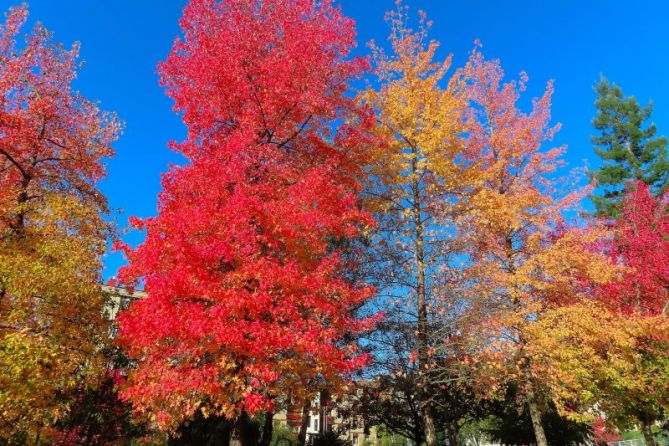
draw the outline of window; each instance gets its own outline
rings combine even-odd
[[[315,416],[313,420],[313,429],[316,431],[318,431],[318,416]]]

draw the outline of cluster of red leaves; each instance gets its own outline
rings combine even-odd
[[[620,433],[612,432],[610,428],[606,423],[606,420],[601,417],[597,417],[592,426],[593,432],[593,439],[597,444],[602,443],[613,441],[618,441],[622,440]]]
[[[164,177],[158,216],[135,224],[146,229],[146,241],[135,250],[123,246],[130,262],[119,274],[125,284],[142,282],[148,295],[120,317],[120,341],[138,363],[123,394],[141,411],[148,410],[164,428],[199,408],[228,415],[269,408],[278,392],[317,377],[333,381],[364,364],[366,357],[345,337],[368,327],[372,321],[356,319],[354,310],[370,298],[373,290],[353,284],[344,278],[347,266],[337,248],[373,221],[358,205],[358,155],[369,141],[368,131],[374,121],[345,94],[349,82],[365,68],[365,60],[346,60],[354,41],[354,25],[327,1],[295,0],[193,0],[185,9],[181,24],[184,34],[160,68],[163,83],[188,127],[188,139],[172,147],[188,158],[186,167],[172,167]]]
[[[621,216],[612,224],[615,235],[608,249],[614,261],[626,268],[621,279],[601,287],[600,298],[618,311],[625,313],[640,313],[646,317],[666,313],[666,307],[669,300],[669,203],[666,197],[656,198],[651,194],[647,185],[641,182],[629,184],[622,206]]]
[[[96,206],[106,206],[103,198],[94,188],[105,173],[101,159],[114,155],[110,145],[119,131],[119,124],[111,114],[101,113],[96,104],[85,99],[70,88],[79,64],[77,60],[79,49],[76,44],[69,51],[50,41],[52,35],[44,28],[38,25],[27,39],[24,46],[17,45],[17,37],[27,18],[27,7],[11,8],[0,34],[0,232],[24,223],[12,220],[10,216],[26,212],[25,204],[41,198],[49,191],[62,192],[75,191],[81,199],[93,201]],[[24,205],[20,210],[17,203]]]

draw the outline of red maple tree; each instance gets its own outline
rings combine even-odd
[[[188,139],[172,146],[190,161],[186,166],[171,168],[163,178],[157,217],[131,223],[146,230],[146,241],[134,250],[123,246],[130,263],[118,275],[125,284],[143,283],[148,295],[120,316],[120,340],[137,363],[124,392],[139,411],[149,412],[164,429],[199,410],[232,418],[271,407],[273,397],[314,380],[335,383],[367,361],[349,335],[366,328],[372,320],[355,318],[355,310],[371,297],[373,290],[345,279],[348,267],[340,248],[373,221],[358,205],[359,181],[358,155],[368,141],[373,118],[346,95],[348,83],[366,68],[366,60],[347,58],[354,43],[354,24],[327,1],[299,0],[192,0],[185,9],[181,24],[184,34],[160,68],[162,82],[188,127]]]
[[[614,237],[609,248],[609,253],[614,261],[626,268],[621,279],[601,288],[600,293],[601,298],[617,310],[626,313],[640,313],[646,316],[658,315],[666,312],[669,304],[669,204],[666,197],[654,197],[645,183],[637,182],[628,185],[626,195],[621,204],[621,215],[613,224]]]

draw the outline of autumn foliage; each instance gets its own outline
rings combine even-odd
[[[600,291],[600,298],[617,311],[625,313],[640,313],[647,316],[667,313],[669,301],[669,204],[666,197],[656,198],[651,194],[647,185],[641,182],[635,182],[628,185],[626,193],[620,206],[620,216],[613,224],[614,235],[608,250],[613,261],[626,267],[620,279],[605,286]]]
[[[459,220],[459,231],[470,262],[465,269],[471,308],[479,317],[468,329],[474,346],[471,366],[477,384],[485,394],[493,395],[511,384],[517,388],[519,403],[528,406],[539,445],[547,445],[541,422],[541,414],[555,395],[546,382],[555,372],[546,368],[537,353],[530,334],[548,310],[585,298],[582,281],[603,284],[613,277],[605,256],[586,248],[587,243],[595,243],[602,234],[595,228],[588,230],[570,226],[564,215],[588,192],[572,179],[556,180],[555,173],[562,164],[563,147],[545,149],[560,126],[550,126],[550,102],[553,89],[550,81],[543,96],[533,100],[532,112],[524,113],[517,104],[528,80],[524,73],[518,82],[503,82],[504,74],[498,62],[485,60],[477,48],[459,74],[460,87],[465,90],[470,104],[466,118],[467,138],[466,161],[474,166],[473,185],[463,201],[467,211]]]
[[[455,162],[463,153],[462,135],[465,101],[463,92],[455,90],[455,82],[446,80],[452,58],[440,62],[435,55],[439,46],[436,41],[428,41],[429,21],[422,15],[418,31],[410,30],[408,9],[401,5],[386,16],[391,32],[389,39],[392,51],[387,53],[380,45],[372,44],[374,68],[379,84],[378,89],[367,88],[360,96],[361,101],[375,109],[378,123],[376,130],[379,142],[370,147],[366,168],[365,206],[378,220],[378,230],[372,234],[368,258],[373,270],[368,278],[378,284],[380,301],[387,315],[385,334],[381,334],[391,346],[381,346],[378,355],[386,368],[394,372],[409,371],[409,380],[418,390],[414,397],[425,425],[424,434],[415,438],[417,442],[424,437],[428,446],[434,446],[437,442],[435,407],[441,404],[434,383],[443,370],[429,354],[435,351],[434,346],[443,342],[445,322],[430,326],[431,322],[437,321],[455,301],[445,290],[449,275],[445,267],[454,253],[452,242],[453,217],[460,203],[452,199],[467,185],[467,167]],[[447,312],[454,319],[457,313]]]
[[[373,222],[358,206],[359,169],[355,159],[367,142],[368,117],[346,94],[348,83],[367,66],[363,59],[347,59],[354,42],[353,23],[327,2],[277,0],[268,2],[197,0],[187,6],[181,23],[184,34],[160,68],[163,82],[188,128],[188,139],[172,147],[188,158],[188,165],[173,168],[164,176],[158,216],[134,223],[147,231],[146,241],[136,249],[125,248],[130,264],[119,273],[123,283],[142,283],[149,297],[137,302],[120,319],[120,341],[137,362],[124,393],[139,411],[148,411],[160,427],[172,427],[195,412],[222,414],[230,418],[272,407],[274,397],[288,393],[300,398],[307,382],[318,379],[334,385],[367,360],[346,337],[368,327],[370,321],[356,319],[355,310],[373,295],[369,287],[347,281],[340,246]]]
[[[102,366],[98,348],[107,332],[102,318],[103,298],[100,288],[101,256],[105,249],[110,226],[102,219],[107,210],[106,201],[97,188],[97,183],[105,174],[103,160],[114,154],[110,146],[119,133],[119,123],[113,115],[100,111],[97,105],[78,94],[71,85],[79,65],[77,61],[78,46],[68,49],[51,42],[51,34],[39,25],[27,36],[25,43],[18,42],[19,33],[27,17],[27,8],[11,8],[0,31],[0,390],[0,436],[5,438],[20,432],[26,434],[25,441],[31,441],[67,411],[67,402],[58,395],[84,383]]]
[[[666,194],[656,197],[651,194],[649,186],[639,181],[627,184],[625,195],[619,205],[620,217],[612,224],[613,236],[607,249],[612,261],[624,268],[617,280],[603,286],[598,291],[598,299],[614,314],[618,316],[619,324],[611,330],[626,332],[634,342],[633,356],[626,361],[627,368],[618,385],[603,386],[610,398],[605,398],[602,405],[612,420],[622,426],[640,425],[649,445],[652,426],[658,421],[663,420],[669,412],[669,349],[669,320],[667,313],[669,301],[669,205]]]
[[[17,39],[28,15],[25,7],[11,9],[0,31],[0,443],[102,444],[153,435],[162,439],[214,424],[225,425],[231,443],[244,444],[250,415],[264,415],[263,445],[270,444],[273,413],[289,406],[302,423],[299,445],[303,446],[314,396],[359,398],[339,414],[369,420],[432,446],[442,437],[457,446],[464,425],[495,414],[530,416],[523,427],[539,446],[556,437],[549,425],[574,425],[604,440],[610,433],[638,426],[651,446],[654,425],[669,418],[669,196],[644,178],[619,188],[604,217],[583,213],[582,201],[597,187],[578,172],[564,176],[566,146],[552,147],[558,128],[551,115],[553,81],[525,107],[528,75],[510,81],[499,60],[486,59],[478,40],[463,66],[453,68],[451,55],[440,59],[439,43],[428,38],[431,24],[423,12],[414,31],[407,6],[388,13],[389,45],[370,43],[371,58],[354,57],[355,25],[331,0],[190,0],[184,8],[180,34],[159,70],[160,82],[187,128],[186,138],[169,146],[186,160],[164,173],[155,217],[130,219],[130,225],[146,236],[139,246],[115,243],[128,259],[114,284],[146,291],[117,317],[115,357],[102,354],[111,342],[101,286],[101,260],[114,227],[107,222],[107,202],[97,187],[121,127],[117,119],[71,88],[79,66],[77,46],[65,50],[39,24],[22,43]],[[638,158],[658,171],[666,165],[662,137]],[[638,136],[639,121],[594,122],[599,129],[623,128]],[[633,158],[606,155],[609,174]],[[595,141],[612,143],[618,155],[631,148],[607,134]],[[372,365],[373,380],[351,384],[357,373]]]

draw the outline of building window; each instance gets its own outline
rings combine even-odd
[[[314,431],[318,432],[318,418],[316,415],[313,420],[313,427]]]

